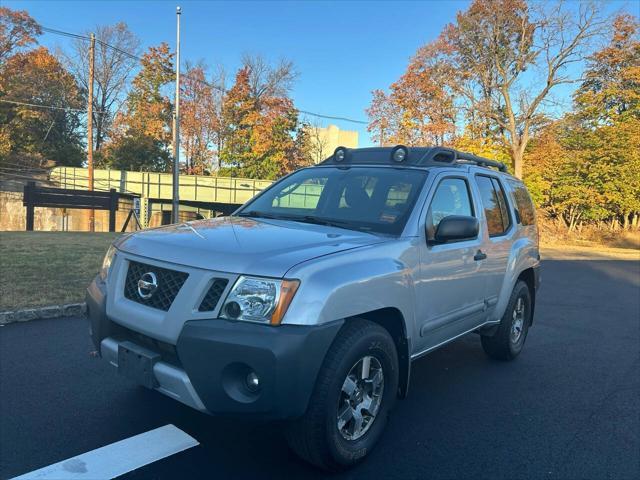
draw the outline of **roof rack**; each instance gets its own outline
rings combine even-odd
[[[387,164],[422,166],[441,166],[445,164],[453,165],[460,163],[469,163],[488,168],[493,167],[502,172],[507,172],[507,168],[503,163],[445,147],[407,147],[399,145],[393,147],[377,147],[352,149],[344,147],[338,147],[332,156],[320,163],[324,165],[356,165]]]

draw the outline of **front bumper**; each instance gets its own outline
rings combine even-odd
[[[103,358],[117,368],[119,345],[125,341],[158,353],[158,359],[153,365],[154,388],[159,391],[200,411],[215,414],[252,416],[269,419],[298,418],[305,412],[320,368],[327,351],[342,325],[342,321],[319,326],[282,325],[278,327],[219,319],[195,320],[185,322],[176,345],[170,345],[125,328],[108,317],[106,313],[106,293],[104,284],[97,276],[87,290],[87,312],[92,340]],[[252,392],[246,385],[246,378],[251,371],[259,377],[260,388]]]

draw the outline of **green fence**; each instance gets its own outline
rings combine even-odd
[[[228,177],[185,175],[180,175],[179,180],[180,189],[179,194],[181,200],[238,204],[244,203],[270,185],[273,181]],[[139,172],[95,169],[94,174],[94,189],[107,191],[113,188],[122,193],[127,193],[155,199],[172,199],[172,174],[168,173]],[[62,188],[77,189],[88,189],[88,172],[87,168],[65,167],[56,167],[51,171],[50,178]]]

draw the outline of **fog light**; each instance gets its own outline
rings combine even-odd
[[[255,392],[259,390],[260,386],[260,382],[259,378],[255,372],[253,371],[252,371],[246,375],[246,383],[247,387],[251,392]]]

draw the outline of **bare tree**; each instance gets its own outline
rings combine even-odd
[[[251,93],[252,97],[258,102],[265,97],[288,97],[294,82],[298,75],[292,62],[287,60],[281,59],[277,64],[272,65],[259,55],[244,55],[242,61],[242,66],[248,68],[250,73],[249,78]]]
[[[94,89],[94,111],[93,115],[95,150],[98,152],[110,134],[113,121],[125,100],[125,92],[134,71],[138,65],[138,61],[135,57],[140,54],[140,40],[132,33],[124,21],[113,25],[95,26],[96,42],[94,76],[95,80]],[[63,54],[69,67],[85,92],[88,90],[88,43],[84,40],[78,39],[73,42],[72,51],[68,54]]]
[[[326,135],[322,135],[322,127],[318,122],[306,123],[306,129],[308,133],[308,148],[311,158],[315,164],[317,164],[326,159],[330,153],[328,147],[329,147]]]

